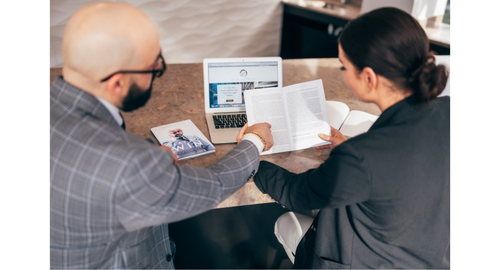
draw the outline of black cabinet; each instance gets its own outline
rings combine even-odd
[[[283,3],[283,14],[281,40],[280,56],[284,59],[309,58],[338,58],[338,38],[349,21],[349,20],[309,8]],[[437,55],[450,55],[450,46],[449,46],[430,41],[430,50]]]
[[[436,55],[450,55],[450,48],[449,46],[441,45],[436,43],[430,42],[430,51],[434,53]]]
[[[282,28],[281,45],[280,55],[283,59],[306,58],[325,58],[338,57],[338,44],[337,40],[343,29],[349,21],[347,20],[292,5],[284,4]]]

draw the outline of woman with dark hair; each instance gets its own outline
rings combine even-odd
[[[276,236],[293,262],[295,268],[441,268],[450,268],[450,97],[438,97],[446,85],[448,72],[444,66],[436,65],[434,57],[429,54],[429,42],[425,33],[417,21],[408,14],[395,8],[382,8],[363,15],[349,23],[339,39],[339,59],[343,65],[341,69],[345,82],[361,101],[375,103],[382,113],[367,133],[346,140],[338,130],[332,128],[331,135],[320,135],[322,139],[332,142],[328,147],[333,149],[326,161],[317,168],[297,175],[263,160],[254,179],[261,192],[267,193],[285,207],[293,211],[320,210],[314,218],[289,212],[279,218],[275,227]]]

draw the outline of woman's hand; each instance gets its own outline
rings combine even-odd
[[[343,134],[338,130],[332,127],[331,128],[331,136],[329,136],[325,134],[318,134],[319,137],[323,140],[331,142],[332,143],[328,145],[318,146],[314,148],[316,149],[332,149],[347,140]]]

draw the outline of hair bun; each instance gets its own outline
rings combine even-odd
[[[429,54],[424,59],[421,65],[414,70],[409,78],[409,82],[415,90],[415,95],[419,100],[424,101],[428,101],[437,98],[441,94],[445,87],[447,82],[448,76],[448,70],[446,66],[442,65],[436,65],[435,58],[433,55]]]

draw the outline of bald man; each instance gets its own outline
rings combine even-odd
[[[154,78],[162,76],[165,70],[165,63],[161,54],[158,31],[155,25],[144,13],[133,7],[122,3],[97,3],[80,8],[70,19],[64,32],[62,49],[64,61],[63,74],[53,82],[50,93],[51,183],[51,235],[51,268],[141,268],[173,268],[175,246],[168,236],[168,223],[184,219],[211,209],[237,190],[257,172],[260,153],[272,147],[273,141],[269,124],[257,124],[250,127],[245,126],[238,136],[237,146],[218,162],[209,168],[203,168],[177,165],[174,156],[169,152],[125,131],[120,111],[132,111],[144,105],[150,97]]]

